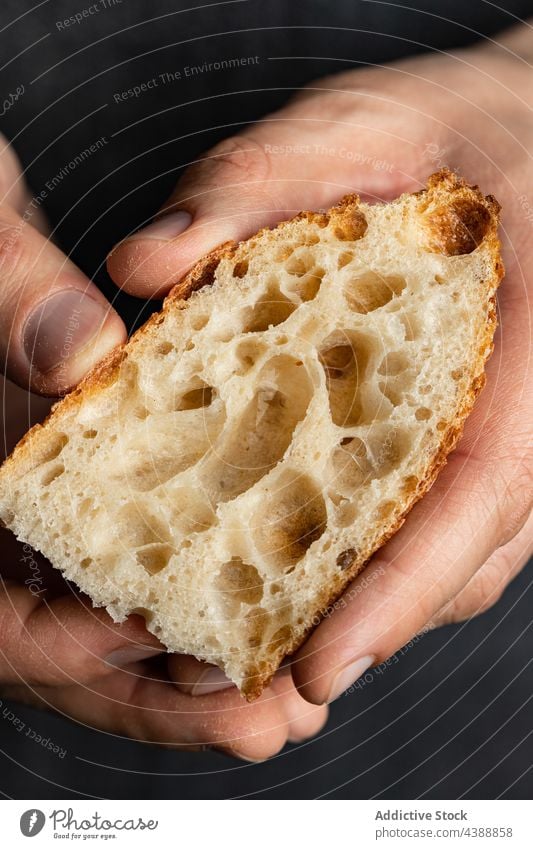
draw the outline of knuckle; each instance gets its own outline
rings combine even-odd
[[[442,623],[457,623],[485,613],[499,601],[503,594],[506,584],[504,577],[501,572],[489,564],[486,565],[474,576],[462,591],[443,608],[439,617]]]
[[[2,219],[0,223],[0,296],[3,300],[5,296],[4,287],[17,273],[24,261],[24,226],[22,221],[15,223]]]
[[[499,542],[500,547],[504,546],[512,540],[519,534],[531,515],[533,507],[533,467],[528,463],[524,462],[508,486],[505,506],[499,510],[501,526],[504,529]]]
[[[468,615],[478,615],[485,612],[498,602],[503,594],[506,585],[505,576],[498,570],[488,564],[478,572],[473,581],[469,594],[469,610]]]
[[[208,153],[204,159],[190,167],[178,184],[178,191],[181,201],[196,197],[206,191],[234,185],[242,185],[267,182],[271,173],[271,160],[264,146],[250,136],[236,136],[220,143]]]

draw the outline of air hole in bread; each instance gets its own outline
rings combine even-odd
[[[114,517],[113,528],[114,535],[124,549],[134,549],[155,543],[168,542],[168,532],[162,521],[145,509],[141,503],[132,502],[119,509]]]
[[[175,408],[177,411],[192,410],[208,407],[212,403],[213,397],[213,389],[204,382],[200,380],[197,387],[191,389],[179,397]]]
[[[314,269],[315,265],[315,256],[313,252],[303,249],[296,252],[291,255],[290,259],[286,262],[285,267],[286,271],[291,275],[302,277],[306,275]]]
[[[193,330],[197,332],[204,328],[207,324],[209,320],[209,315],[203,314],[199,314],[197,315],[193,315],[190,320],[190,325]]]
[[[235,615],[239,610],[241,603],[248,604],[258,604],[263,596],[263,580],[257,569],[252,565],[244,562],[237,556],[222,566],[215,580],[215,589],[220,593],[223,605],[230,614]]]
[[[51,484],[55,480],[63,474],[65,469],[63,463],[57,463],[59,464],[54,464],[46,469],[41,479],[41,485],[45,487]]]
[[[357,556],[357,552],[354,548],[350,548],[343,551],[337,556],[336,561],[336,565],[342,572],[350,568],[354,562]]]
[[[345,284],[344,293],[348,305],[355,313],[366,314],[380,308],[387,304],[404,290],[406,283],[406,279],[398,275],[383,276],[373,271],[369,271],[352,279]]]
[[[154,543],[146,546],[137,550],[136,554],[136,558],[139,564],[151,575],[157,574],[167,566],[174,550],[168,544]]]
[[[144,619],[146,624],[149,624],[153,619],[153,612],[145,607],[137,607],[131,610],[131,615],[139,615]]]
[[[373,466],[375,477],[381,478],[400,466],[401,463],[411,450],[412,438],[406,428],[385,424],[373,425],[369,430],[367,438],[367,449]]]
[[[402,402],[402,394],[395,382],[391,381],[383,381],[379,383],[379,388],[384,397],[391,403],[393,407],[399,406]]]
[[[353,253],[349,251],[344,251],[340,253],[338,259],[337,266],[339,270],[341,269],[353,261],[354,257]]]
[[[294,251],[296,246],[292,244],[283,244],[276,250],[275,257],[275,262],[282,262],[287,259]]]
[[[85,569],[89,567],[93,564],[93,560],[89,557],[84,557],[80,562],[80,568]]]
[[[175,350],[173,344],[167,341],[163,341],[158,343],[155,349],[156,353],[162,356],[166,356]]]
[[[297,298],[299,302],[305,302],[312,301],[318,293],[323,278],[325,273],[325,269],[319,266],[314,266],[303,276],[297,276],[293,279],[286,282],[283,287],[285,293],[292,299]]]
[[[158,425],[151,430],[144,428],[136,430],[129,439],[121,441],[120,450],[114,452],[108,473],[111,480],[119,482],[126,491],[147,492],[165,483],[197,462],[209,447],[222,424],[221,415],[214,415],[210,408],[169,413],[154,417]],[[190,439],[193,432],[195,439]]]
[[[331,462],[331,486],[340,493],[350,497],[356,489],[372,477],[373,466],[368,457],[365,443],[359,437],[353,437],[342,441],[341,445],[333,451]]]
[[[312,396],[312,384],[303,364],[284,354],[272,358],[261,370],[258,380],[258,388],[238,423],[232,422],[228,427],[228,432],[220,445],[215,447],[214,456],[207,461],[200,477],[208,489],[215,485],[217,491],[213,493],[217,500],[228,501],[246,491],[264,476],[281,460],[292,441],[294,429],[304,416]]]
[[[88,429],[83,432],[83,438],[88,439],[92,439],[96,438],[97,434],[98,433],[96,429]]]
[[[417,317],[412,313],[403,311],[399,314],[399,318],[404,328],[404,340],[408,342],[414,341],[418,339],[420,335],[420,323]]]
[[[293,628],[289,625],[283,625],[273,633],[268,642],[270,650],[274,651],[279,648],[286,645],[291,642],[293,635]]]
[[[402,351],[395,351],[386,355],[379,366],[378,373],[385,376],[394,376],[398,375],[408,367],[409,363],[407,356]]]
[[[357,517],[357,507],[346,498],[341,498],[336,505],[335,516],[335,524],[340,528],[348,527],[353,524]]]
[[[236,350],[236,354],[242,365],[239,373],[243,374],[253,367],[258,359],[264,354],[267,349],[267,347],[257,339],[247,339],[238,344]]]
[[[257,647],[262,644],[264,635],[269,619],[267,612],[262,607],[257,607],[248,611],[245,616],[245,625],[247,633],[247,643],[249,647]]]
[[[249,265],[248,259],[244,259],[239,261],[234,265],[233,270],[233,276],[237,278],[243,278],[247,274]]]
[[[68,442],[68,435],[58,432],[50,435],[46,443],[40,445],[36,448],[31,446],[29,453],[29,465],[26,471],[32,471],[42,465],[58,457],[65,446]]]
[[[143,405],[138,405],[133,409],[132,413],[133,417],[142,421],[146,419],[149,415],[149,410]]]
[[[319,352],[319,357],[326,374],[331,414],[334,423],[339,426],[350,426],[358,424],[363,419],[363,406],[360,389],[360,385],[365,376],[371,350],[371,341],[362,334],[349,333],[337,330],[324,341]]]
[[[82,499],[77,508],[77,515],[78,519],[82,519],[91,513],[95,511],[95,503],[92,497]]]
[[[256,513],[253,521],[255,542],[265,561],[274,570],[282,572],[297,564],[305,555],[308,550],[322,535],[326,529],[327,517],[325,504],[319,488],[309,477],[286,469],[279,477],[273,489],[269,489],[265,506]]]
[[[396,502],[391,500],[386,500],[379,504],[376,510],[376,515],[379,520],[384,519],[390,517],[394,511],[396,507]]]
[[[417,477],[413,475],[408,475],[410,476],[405,477],[403,483],[402,490],[405,495],[409,495],[413,493],[418,489],[419,481]]]
[[[460,381],[464,374],[464,370],[461,368],[459,369],[455,369],[451,371],[451,376],[454,381]]]
[[[266,292],[252,307],[246,308],[245,312],[242,333],[261,332],[267,330],[272,326],[277,326],[285,322],[296,308],[295,304],[281,293],[277,280],[271,280]]]
[[[432,411],[426,407],[421,407],[416,410],[415,414],[415,418],[419,421],[426,421],[430,419],[432,415]]]
[[[172,511],[171,527],[184,534],[196,534],[205,532],[216,523],[216,515],[207,497],[198,489],[186,486],[177,488],[170,493],[167,502]],[[182,545],[186,547],[187,540]]]

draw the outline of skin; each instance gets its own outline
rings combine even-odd
[[[467,423],[464,436],[430,493],[414,508],[403,528],[378,554],[345,595],[345,603],[318,628],[258,701],[248,706],[226,681],[213,682],[209,694],[192,695],[210,667],[189,657],[164,656],[137,616],[119,627],[41,563],[47,592],[35,597],[21,580],[22,557],[9,533],[3,532],[9,550],[0,595],[0,678],[3,694],[50,708],[103,731],[176,747],[213,746],[245,759],[260,760],[279,752],[287,740],[300,741],[318,733],[328,716],[325,704],[349,685],[352,664],[365,656],[375,665],[388,658],[420,630],[478,615],[495,603],[531,554],[533,477],[529,425],[533,410],[528,358],[531,346],[532,197],[523,194],[533,182],[532,75],[533,35],[526,24],[489,43],[452,54],[424,56],[385,67],[351,71],[313,83],[283,109],[212,149],[187,171],[153,225],[118,244],[107,260],[114,283],[141,298],[162,297],[197,259],[225,239],[239,240],[300,210],[328,207],[346,192],[356,191],[366,200],[387,199],[421,188],[430,173],[446,164],[496,196],[504,208],[502,238],[506,277],[499,294],[499,326],[494,354],[487,368],[488,383]],[[11,336],[3,352],[7,374],[22,386],[50,394],[58,389],[54,371],[41,375],[30,372],[21,341],[21,328],[33,305],[57,287],[74,286],[101,300],[101,294],[46,238],[46,222],[34,219],[1,253],[0,324]],[[11,233],[28,200],[14,154],[6,147],[0,161],[6,203],[0,213],[0,239]],[[72,380],[125,337],[120,318],[110,310],[103,329],[80,356],[71,358]],[[24,428],[25,397],[10,383],[6,383],[6,402],[12,439]],[[181,234],[184,217],[171,217],[179,210],[189,212],[192,224]],[[104,660],[119,649],[118,659]],[[363,592],[353,591],[364,580]]]

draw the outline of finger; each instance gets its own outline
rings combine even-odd
[[[458,622],[481,614],[498,602],[510,581],[519,573],[533,553],[533,516],[532,515],[514,538],[496,551],[474,575],[460,592],[433,617],[433,623],[437,626]]]
[[[287,739],[288,727],[282,700],[266,690],[260,699],[248,704],[234,688],[221,692],[195,698],[181,693],[169,682],[155,680],[147,664],[136,664],[128,669],[99,680],[88,686],[41,688],[32,692],[19,687],[4,690],[4,695],[54,709],[77,721],[113,734],[174,748],[189,749],[212,747],[245,760],[258,761],[271,757],[282,749]]]
[[[304,209],[315,210],[330,206],[344,194],[362,186],[380,183],[375,171],[370,177],[346,159],[329,157],[319,150],[312,117],[304,123],[295,115],[294,120],[257,126],[242,135],[222,142],[186,171],[157,220],[116,246],[108,257],[108,270],[116,284],[133,294],[144,297],[161,297],[179,280],[195,261],[217,246],[229,240],[237,241],[246,238],[262,227],[272,226]],[[342,133],[335,138],[341,151]],[[389,190],[395,183],[395,178],[389,175]],[[347,135],[350,127],[342,128]]]
[[[0,213],[0,368],[19,385],[42,394],[59,395],[76,385],[87,371],[109,351],[124,340],[126,335],[123,322],[94,284],[51,243],[7,206],[2,206]]]
[[[91,608],[90,603],[75,595],[56,598],[49,603],[41,600],[41,588],[36,582],[34,592],[12,582],[3,582],[0,586],[0,680],[4,682],[54,685],[84,682],[115,672],[117,668],[133,661],[158,654],[163,649],[158,640],[146,632],[142,618],[135,616],[120,625],[115,624],[104,610]]]
[[[274,693],[283,700],[283,707],[288,724],[288,738],[290,742],[299,742],[315,735],[323,726],[327,720],[328,712],[327,707],[311,705],[302,698],[295,688],[288,668],[284,668],[277,673],[269,687],[270,692]],[[218,667],[205,663],[186,655],[170,655],[169,660],[169,676],[180,691],[195,697],[228,689],[235,686]]]
[[[300,743],[315,736],[327,722],[329,711],[326,705],[313,705],[308,702],[299,694],[294,685],[289,668],[285,667],[277,673],[271,683],[269,689],[283,699],[283,707],[288,723],[288,742],[295,743]]]

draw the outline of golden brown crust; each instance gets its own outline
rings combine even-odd
[[[471,253],[487,236],[497,223],[500,206],[491,194],[484,198],[477,186],[470,186],[463,180],[446,168],[429,177],[427,189],[418,195],[421,199],[419,207],[427,233],[428,247],[431,251],[449,256],[457,256]]]
[[[280,636],[279,645],[273,645],[270,659],[250,667],[241,691],[249,701],[257,698],[274,674],[284,656],[293,654],[372,557],[403,524],[410,510],[431,486],[460,437],[466,420],[484,383],[484,365],[491,351],[496,321],[495,301],[492,297],[488,304],[486,323],[480,338],[478,359],[471,365],[471,385],[454,420],[446,423],[438,450],[424,478],[409,490],[405,507],[372,550],[357,552],[348,548],[338,558],[339,573],[336,585],[326,587],[317,602],[317,613],[307,631],[288,642]],[[499,206],[492,196],[483,197],[476,186],[469,186],[452,172],[445,169],[429,177],[427,190],[417,193],[420,214],[426,230],[429,248],[450,255],[467,253],[483,241],[491,258],[493,278],[488,284],[503,277],[497,233]],[[32,428],[19,443],[0,471],[3,477],[13,463],[24,463],[28,454],[39,449],[40,443],[48,438],[46,425],[60,418],[88,396],[99,392],[115,380],[131,346],[144,336],[151,327],[161,324],[170,310],[186,308],[186,298],[199,289],[213,283],[216,268],[222,259],[235,257],[238,262],[254,247],[260,232],[238,246],[231,242],[223,244],[201,259],[172,290],[164,302],[161,312],[153,315],[132,337],[127,344],[114,350],[86,376],[76,389],[55,405],[45,422]],[[305,220],[323,226],[333,223],[339,238],[357,239],[364,235],[367,225],[356,195],[349,195],[326,213],[303,212],[280,225],[280,230],[296,221]]]
[[[234,242],[226,242],[217,247],[196,263],[184,278],[174,286],[165,300],[163,308],[163,313],[175,300],[185,300],[189,298],[192,293],[205,286],[213,284],[216,270],[222,258],[229,258],[234,254],[237,246]]]

